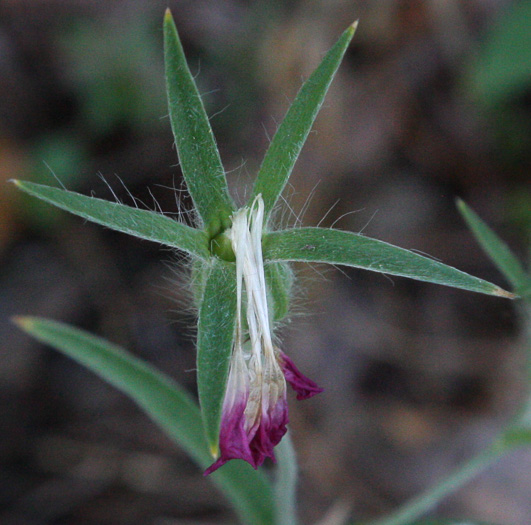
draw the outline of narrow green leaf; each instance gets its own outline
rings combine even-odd
[[[22,317],[14,319],[18,326],[41,342],[48,344],[80,363],[123,392],[133,400],[174,440],[203,468],[207,467],[212,461],[204,435],[203,426],[198,406],[188,393],[168,377],[146,363],[117,346],[73,327],[53,321],[32,317]],[[273,499],[271,485],[262,473],[255,471],[243,461],[233,461],[209,476],[233,503],[244,523],[256,523],[262,525],[271,525],[273,521]]]
[[[121,232],[129,234],[142,239],[158,242],[164,245],[179,249],[197,257],[206,258],[210,256],[207,237],[205,233],[169,218],[159,213],[135,208],[118,203],[87,196],[61,189],[24,181],[14,180],[17,187],[29,194],[83,218]]]
[[[368,522],[368,525],[410,525],[427,513],[444,498],[450,494],[456,491],[467,483],[479,473],[484,470],[510,450],[501,440],[494,442],[491,446],[476,455],[459,467],[445,479],[433,487],[428,489],[423,493],[409,501],[388,516]]]
[[[325,56],[321,63],[303,85],[274,136],[263,161],[250,198],[249,203],[260,193],[265,203],[265,220],[267,220],[277,200],[285,187],[294,165],[304,144],[323,101],[330,84],[339,66],[345,52],[355,32],[357,26],[357,22],[347,28],[336,43]]]
[[[197,374],[199,398],[207,440],[213,457],[217,457],[219,450],[219,437],[221,414],[228,374],[234,334],[236,314],[236,283],[235,264],[227,263],[215,258],[207,278],[199,311],[198,330],[198,337]]]
[[[299,228],[268,233],[264,236],[263,245],[264,258],[271,261],[295,261],[316,262],[345,265],[393,275],[401,276],[487,294],[512,298],[513,295],[497,286],[434,260],[407,250],[373,239],[349,232],[331,229],[315,228]]]
[[[519,261],[513,254],[509,248],[485,222],[463,201],[458,198],[457,203],[458,209],[480,245],[488,255],[499,270],[512,285],[517,292],[520,292],[531,286],[531,278],[527,275]]]
[[[14,319],[18,326],[37,339],[54,347],[88,368],[133,399],[160,425],[200,464],[208,463],[209,459],[198,409],[196,404],[188,393],[152,367],[121,348],[106,341],[68,325],[49,320],[32,317],[23,317]]]
[[[170,119],[182,170],[190,193],[200,216],[211,238],[230,225],[230,216],[234,209],[228,190],[225,174],[209,121],[196,86],[187,64],[182,46],[169,8],[165,13],[164,22],[165,65]]]

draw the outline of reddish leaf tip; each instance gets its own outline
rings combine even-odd
[[[28,317],[20,316],[13,316],[11,319],[12,322],[20,328],[26,331],[27,331],[32,327],[33,323],[33,322],[32,318]]]
[[[497,286],[493,292],[493,295],[505,298],[514,299],[520,298],[519,297],[519,295],[507,291]]]

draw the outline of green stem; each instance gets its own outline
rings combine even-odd
[[[288,432],[277,447],[275,451],[277,462],[276,474],[274,486],[275,508],[275,525],[297,525],[296,506],[296,488],[298,473],[298,469],[296,460],[296,456],[289,432]]]
[[[413,499],[400,508],[395,512],[385,517],[370,522],[366,525],[408,525],[412,523],[423,515],[436,505],[441,499],[459,489],[480,472],[485,469],[511,448],[503,438],[495,441],[492,445],[469,460],[446,479],[439,484]]]

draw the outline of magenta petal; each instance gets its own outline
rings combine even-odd
[[[288,417],[288,412],[287,399],[283,397],[278,400],[274,407],[269,407],[268,411],[262,413],[260,424],[250,444],[251,451],[256,465],[259,466],[263,463],[266,457],[270,457],[274,461],[276,461],[273,449],[281,440],[287,431]]]
[[[280,352],[280,363],[286,380],[297,393],[297,400],[308,399],[324,390],[316,384],[316,383],[302,374],[288,356],[282,352]]]
[[[282,398],[268,411],[262,413],[259,425],[255,430],[251,430],[249,435],[245,430],[245,418],[244,413],[245,405],[241,403],[227,414],[222,416],[222,422],[220,434],[220,458],[204,471],[204,475],[210,474],[232,459],[244,459],[256,470],[268,456],[275,462],[274,448],[287,431],[288,415],[287,399]]]
[[[220,458],[204,471],[204,476],[209,475],[227,462],[232,459],[242,459],[250,463],[256,470],[257,466],[249,445],[249,438],[245,430],[245,418],[244,413],[246,405],[246,398],[236,404],[227,412],[223,411],[220,432]]]

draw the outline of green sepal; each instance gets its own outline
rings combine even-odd
[[[69,212],[88,220],[120,232],[182,250],[196,257],[206,258],[210,256],[207,235],[203,231],[195,229],[159,213],[135,208],[121,204],[83,195],[70,191],[29,182],[15,180],[14,182],[18,188],[29,194]]]
[[[493,284],[446,265],[435,260],[387,243],[349,232],[331,229],[317,228],[299,228],[268,233],[264,236],[263,243],[264,259],[271,261],[293,261],[314,262],[344,265],[444,285],[501,297],[514,298],[514,295]]]
[[[340,64],[346,50],[356,30],[357,21],[345,30],[336,43],[327,53],[320,64],[303,85],[295,98],[273,138],[262,163],[250,197],[248,203],[252,203],[257,195],[261,194],[265,204],[265,215],[264,219],[266,223],[289,178],[290,174],[310,131],[330,85]]]
[[[168,8],[164,18],[164,39],[166,79],[170,121],[184,178],[198,213],[210,238],[230,227],[230,216],[235,209],[228,191],[226,178],[214,137],[202,100],[188,66],[173,18]]]
[[[211,453],[214,458],[219,454],[219,436],[223,402],[227,384],[229,367],[233,344],[236,316],[236,273],[234,264],[225,262],[217,258],[213,258],[205,284],[199,311],[197,347],[197,377],[199,398],[206,437]]]
[[[191,265],[191,269],[189,285],[191,290],[194,303],[194,305],[198,310],[204,293],[205,286],[210,269],[210,262],[200,259],[195,259]]]

